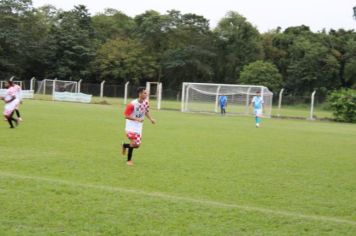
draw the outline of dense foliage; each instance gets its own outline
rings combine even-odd
[[[330,90],[356,87],[356,32],[340,29],[314,33],[306,26],[289,27],[283,31],[279,28],[262,34],[245,18],[237,12],[229,12],[221,19],[216,28],[211,29],[208,20],[202,16],[191,13],[183,14],[175,10],[163,14],[150,10],[134,17],[129,17],[119,10],[109,9],[92,17],[85,6],[79,5],[67,12],[48,5],[37,8],[33,8],[31,0],[2,0],[0,4],[0,80],[14,75],[21,79],[28,79],[33,76],[40,78],[53,78],[77,80],[82,79],[88,82],[105,80],[111,83],[122,84],[128,81],[136,85],[151,81],[162,81],[166,89],[179,89],[182,81],[199,82],[232,83],[260,83],[268,86],[273,90],[283,87],[290,93],[303,95],[317,89],[319,94],[326,94]]]
[[[330,108],[333,110],[333,114],[336,120],[338,121],[347,122],[351,122],[356,123],[356,90],[350,90],[352,89],[347,90],[343,89],[345,90],[336,91],[330,94],[328,98],[330,104]]]

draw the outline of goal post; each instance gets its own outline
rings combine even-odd
[[[253,114],[253,110],[249,107],[253,96],[260,92],[264,102],[264,115],[267,117],[271,117],[273,93],[265,86],[253,85],[222,84],[204,83],[194,83],[184,82],[182,85],[181,112],[196,112],[215,113],[219,112],[219,97],[224,94],[227,98],[227,114],[235,114],[246,115]]]
[[[42,94],[53,95],[54,92],[67,92],[76,93],[78,90],[78,82],[74,81],[69,81],[53,79],[45,79],[41,81],[37,81],[39,82],[37,92],[38,94]]]
[[[161,107],[162,93],[162,83],[160,82],[146,82],[146,90],[148,94],[148,100],[151,100],[151,98],[155,99],[157,104],[157,108],[159,111]]]

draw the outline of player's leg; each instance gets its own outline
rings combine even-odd
[[[131,132],[127,132],[126,134],[128,138],[130,141],[130,143],[126,143],[122,142],[122,154],[125,155],[126,155],[126,149],[130,148],[132,138],[133,140],[134,138],[134,133]]]
[[[17,108],[16,107],[15,111],[17,118],[17,120],[22,121],[22,120],[19,109]]]
[[[136,133],[127,133],[127,137],[130,139],[130,143],[123,144],[123,147],[126,151],[126,147],[128,149],[127,158],[127,164],[129,165],[133,165],[132,159],[133,151],[135,148],[139,148],[141,141],[141,135]]]
[[[256,127],[259,127],[261,122],[262,110],[263,109],[256,109],[255,114],[256,112]]]
[[[10,128],[14,128],[13,122],[15,122],[16,126],[18,124],[16,119],[14,118],[13,117],[13,113],[15,112],[9,112],[5,114],[5,118],[6,118],[10,126]]]

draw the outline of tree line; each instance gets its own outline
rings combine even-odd
[[[0,4],[0,79],[5,79],[14,75],[21,79],[28,79],[34,76],[38,78],[55,78],[67,80],[77,80],[82,79],[87,82],[98,82],[104,80],[108,83],[123,84],[128,81],[136,85],[143,84],[147,81],[162,81],[165,88],[178,90],[183,82],[206,82],[236,84],[255,84],[264,85],[276,92],[282,87],[292,93],[300,95],[307,94],[316,89],[321,93],[342,88],[356,88],[356,34],[353,30],[335,29],[314,33],[305,25],[292,27],[282,30],[278,28],[262,34],[244,17],[237,12],[231,11],[222,18],[214,29],[210,28],[208,19],[194,13],[184,14],[175,10],[168,11],[164,14],[151,10],[131,18],[119,10],[109,9],[92,17],[85,5],[79,5],[68,11],[63,11],[50,5],[34,8],[31,0],[2,0]]]

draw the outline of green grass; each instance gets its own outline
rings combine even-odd
[[[134,167],[128,167],[120,153],[120,143],[124,138],[123,106],[119,100],[112,100],[110,105],[66,103],[34,100],[25,102],[21,109],[25,120],[17,129],[9,130],[5,121],[0,124],[0,135],[2,142],[0,146],[0,235],[356,235],[356,125],[298,120],[264,119],[261,129],[255,129],[253,117],[246,117],[192,114],[173,111],[152,111],[152,115],[157,119],[157,126],[145,121],[142,147],[134,152]]]

